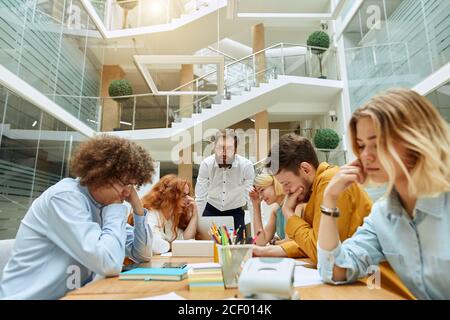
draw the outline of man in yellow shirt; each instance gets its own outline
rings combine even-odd
[[[273,146],[269,155],[270,159],[270,170],[281,184],[286,195],[282,211],[286,221],[286,234],[290,240],[275,246],[257,247],[253,250],[257,256],[286,256],[294,258],[307,257],[315,264],[317,264],[317,240],[321,214],[321,206],[324,190],[335,174],[339,171],[339,167],[331,165],[325,162],[319,163],[314,148],[309,140],[294,134],[286,134],[281,137],[279,143]],[[338,229],[341,242],[352,236],[358,227],[363,224],[363,219],[370,213],[372,204],[370,197],[358,184],[354,183],[338,198],[337,206],[341,212],[338,221]],[[395,292],[407,298],[414,298],[386,262],[380,267],[382,287]]]
[[[315,265],[317,261],[317,238],[321,215],[320,206],[322,202],[323,193],[328,183],[338,171],[339,167],[319,162],[314,148],[308,139],[292,134],[286,134],[280,138],[279,143],[273,146],[270,155],[271,161],[270,166],[271,170],[283,187],[284,192],[287,196],[282,209],[286,224],[286,233],[291,241],[283,242],[279,246],[256,248],[255,255],[268,256],[309,257]],[[367,193],[355,183],[339,198],[338,205],[341,213],[338,223],[341,242],[350,237],[363,222],[363,218],[369,214],[371,207],[371,201]]]

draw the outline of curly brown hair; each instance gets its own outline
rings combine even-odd
[[[185,197],[184,190],[185,186],[188,185],[190,192],[189,196],[192,196],[192,187],[189,181],[172,174],[163,176],[152,188],[151,191],[142,198],[143,207],[149,210],[155,210],[163,212],[170,210],[172,211],[173,227],[173,233],[176,238],[176,229],[177,227],[184,230],[188,225],[192,215],[191,209],[188,207],[183,208],[182,205]]]
[[[92,138],[80,144],[70,160],[71,174],[80,178],[80,184],[97,187],[105,185],[112,179],[118,179],[127,184],[132,183],[140,186],[151,181],[154,171],[153,160],[149,154],[144,148],[129,140],[115,136],[103,134]]]

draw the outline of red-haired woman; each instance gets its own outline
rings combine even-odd
[[[166,175],[157,182],[149,193],[142,198],[143,207],[149,210],[148,218],[148,222],[152,230],[153,236],[152,250],[154,254],[168,253],[171,249],[171,242],[177,239],[194,239],[196,232],[198,215],[195,200],[191,197],[192,193],[192,188],[190,182],[185,179],[172,175]]]

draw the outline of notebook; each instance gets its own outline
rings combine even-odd
[[[221,265],[216,263],[199,263],[197,264],[189,264],[187,268],[189,269],[188,274],[188,279],[189,289],[193,291],[219,291],[224,290],[224,285]]]
[[[185,279],[187,275],[187,268],[137,268],[132,270],[120,273],[119,276],[119,280],[155,280],[176,281]]]

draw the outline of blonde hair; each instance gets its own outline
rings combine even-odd
[[[270,174],[266,173],[260,173],[255,177],[254,181],[254,185],[258,187],[262,187],[265,188],[273,185],[275,191],[275,195],[277,196],[284,195],[282,186],[274,176]]]
[[[374,97],[363,106],[354,112],[350,121],[350,135],[354,154],[359,157],[359,150],[356,141],[356,127],[358,120],[364,117],[368,117],[372,120],[376,134],[378,159],[388,175],[388,184],[387,193],[391,192],[395,181],[395,170],[394,163],[397,163],[407,178],[409,192],[418,197],[431,197],[450,190],[450,127],[440,115],[435,107],[424,97],[409,89],[394,89],[381,94]],[[402,146],[406,152],[406,158],[402,159],[394,147],[396,144]]]

